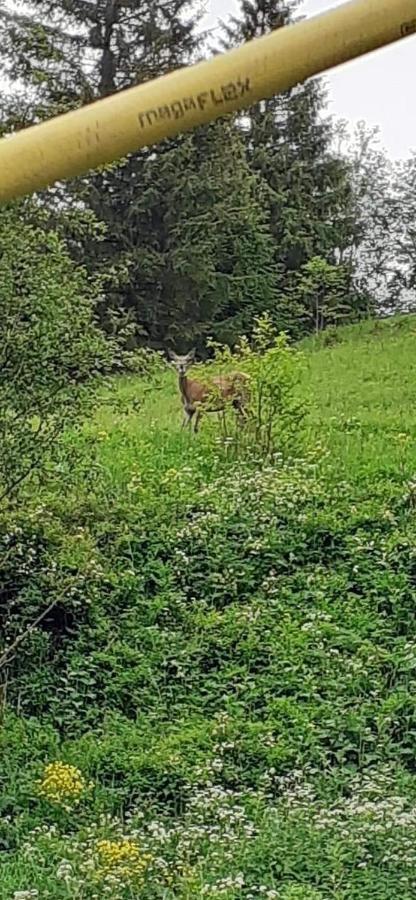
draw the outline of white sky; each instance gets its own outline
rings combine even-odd
[[[325,77],[329,91],[329,112],[339,118],[346,119],[353,124],[363,119],[370,126],[379,126],[381,141],[391,157],[397,159],[409,156],[410,152],[416,149],[416,117],[414,109],[414,86],[416,82],[416,36],[339,67]],[[238,8],[237,0],[206,0],[207,13],[204,24],[211,29],[220,20],[236,12]],[[299,12],[309,16],[320,13],[341,4],[345,0],[304,0]]]

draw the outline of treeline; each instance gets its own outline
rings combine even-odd
[[[232,344],[240,333],[249,332],[256,317],[267,310],[276,325],[294,337],[382,310],[391,311],[411,302],[415,279],[415,159],[395,169],[377,147],[376,135],[359,128],[352,142],[325,114],[325,91],[321,80],[311,80],[272,100],[258,104],[244,113],[129,156],[124,160],[37,196],[18,209],[24,221],[41,215],[44,228],[57,233],[76,265],[82,265],[94,286],[95,310],[102,328],[128,350],[142,344],[156,348],[197,346],[201,351],[208,336]],[[217,49],[229,48],[285,25],[296,17],[298,0],[241,0],[239,15],[217,31],[214,49],[201,32],[197,3],[192,0],[27,0],[23,9],[2,8],[1,66],[9,81],[0,107],[0,126],[3,132],[18,129],[190,63]]]

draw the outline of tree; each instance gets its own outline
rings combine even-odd
[[[113,291],[111,308],[118,309],[123,302],[144,340],[156,347],[167,345],[184,348],[195,342],[201,350],[207,333],[219,340],[233,342],[241,331],[250,328],[255,316],[267,309],[272,310],[276,301],[273,247],[263,206],[261,182],[248,168],[242,140],[232,121],[220,122],[182,137],[171,147],[149,159],[142,172],[143,180],[125,214],[123,235],[119,236],[115,226],[124,204],[124,178],[134,175],[128,164],[116,173],[113,183],[113,209],[115,220],[110,232],[113,245],[118,242],[118,253],[127,273],[122,295]],[[96,197],[98,206],[105,186],[96,182]]]
[[[230,120],[130,156],[124,161],[72,182],[62,190],[49,192],[47,202],[57,228],[63,212],[71,248],[92,272],[100,271],[105,289],[105,301],[99,305],[102,326],[132,343],[145,342],[157,346],[191,340],[201,345],[206,332],[232,341],[239,327],[248,328],[255,315],[274,305],[274,272],[273,256],[259,177],[248,169],[243,143]],[[24,79],[26,95],[36,96],[36,116],[40,117],[87,101],[190,61],[196,53],[195,17],[184,18],[189,1],[145,3],[134,0],[59,1],[31,0],[28,15],[9,17],[6,55],[10,77]],[[95,229],[73,236],[74,220],[77,225],[80,207],[93,215],[93,221],[103,225],[98,242]],[[11,103],[8,115],[14,115]],[[66,64],[71,52],[71,66]]]
[[[85,103],[172,70],[192,58],[198,42],[195,36],[195,17],[190,14],[191,0],[96,0],[27,0],[23,11],[2,9],[3,39],[0,51],[5,74],[13,83],[22,82],[23,97],[12,93],[3,104],[3,114],[18,127]]]
[[[321,257],[314,257],[302,266],[297,272],[292,274],[287,291],[291,300],[298,312],[302,330],[319,332],[330,326],[345,324],[360,318],[364,313],[368,312],[364,303],[365,298],[360,296],[356,290],[350,295],[349,271],[345,266],[331,264]]]
[[[270,227],[275,243],[275,261],[280,275],[279,286],[283,293],[292,274],[298,272],[308,261],[318,257],[333,265],[338,265],[351,241],[351,210],[352,198],[348,166],[343,158],[334,151],[332,125],[323,115],[325,95],[320,81],[314,79],[296,87],[275,98],[257,104],[245,112],[240,121],[245,138],[250,165],[268,185],[268,203],[270,211]],[[291,22],[299,4],[298,0],[242,0],[240,16],[232,18],[225,30],[224,45],[229,47],[262,35]],[[293,319],[292,328],[297,330],[297,321]]]
[[[351,134],[345,122],[339,122],[337,128],[338,145],[349,167],[352,198],[349,211],[350,219],[350,246],[343,249],[342,262],[348,263],[359,289],[373,298],[373,305],[381,310],[394,309],[401,290],[397,280],[398,271],[397,240],[398,210],[393,190],[394,170],[393,165],[380,146],[378,129],[368,127],[361,121]]]
[[[392,183],[392,196],[390,206],[390,230],[394,235],[394,246],[391,247],[392,257],[390,264],[392,275],[390,282],[391,297],[395,304],[395,308],[406,311],[415,309],[416,303],[416,204],[415,200],[416,180],[416,154],[412,153],[411,157],[403,162],[399,163],[394,167]]]
[[[91,378],[111,363],[111,349],[94,323],[93,316],[94,290],[82,269],[75,267],[58,236],[42,227],[42,220],[37,209],[29,203],[0,209],[0,220],[0,502],[10,498],[27,476],[42,466],[47,458],[59,448],[59,442],[66,428],[75,422],[89,409],[95,398],[90,383]]]

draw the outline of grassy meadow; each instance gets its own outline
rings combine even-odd
[[[416,318],[404,317],[324,333],[302,344],[302,377],[294,390],[308,410],[290,446],[274,454],[236,454],[214,417],[204,420],[198,436],[183,431],[175,374],[166,368],[147,378],[122,377],[105,386],[94,418],[68,435],[60,463],[31,488],[0,537],[8,610],[7,639],[10,645],[52,600],[51,611],[2,665],[3,719],[0,740],[0,897],[6,900],[103,900],[194,900],[207,897],[229,900],[410,900],[416,897]]]
[[[387,471],[394,477],[405,461],[411,468],[413,455],[416,450],[416,421],[415,386],[416,364],[415,353],[416,319],[410,316],[381,321],[373,320],[327,333],[305,341],[300,349],[305,355],[305,369],[300,391],[308,403],[306,438],[310,448],[322,440],[331,455],[334,469],[356,476]],[[90,431],[102,441],[100,456],[106,471],[117,482],[123,472],[127,479],[138,463],[141,468],[159,471],[186,464],[212,466],[212,459],[201,459],[201,447],[205,444],[203,434],[196,442],[181,430],[181,408],[174,371],[167,371],[165,377],[158,381],[155,389],[132,376],[118,379],[116,390],[122,408],[119,413],[101,407]],[[404,434],[408,437],[406,454],[403,453]]]

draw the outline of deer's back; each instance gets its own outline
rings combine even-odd
[[[212,378],[212,385],[217,388],[222,395],[226,397],[235,395],[240,392],[246,385],[248,378],[245,374],[236,372],[238,373],[231,373],[230,375],[218,376]]]
[[[188,394],[193,403],[202,403],[211,397],[216,397],[226,399],[232,398],[242,394],[246,389],[248,378],[244,373],[232,373],[231,374],[212,377],[209,382],[204,383],[196,380],[192,380],[188,379]]]

